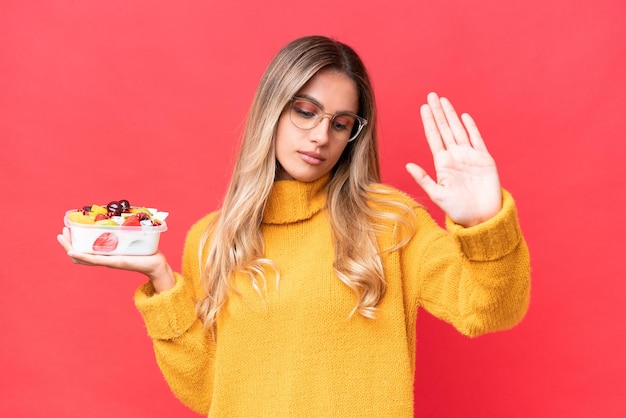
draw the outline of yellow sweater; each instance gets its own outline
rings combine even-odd
[[[384,256],[383,263],[388,286],[374,321],[356,314],[347,318],[355,303],[354,294],[333,274],[332,263],[334,258],[328,216],[325,210],[324,178],[312,183],[281,181],[274,185],[261,227],[266,246],[266,255],[279,267],[281,278],[277,288],[273,272],[268,272],[266,294],[263,301],[245,278],[238,278],[236,282],[240,295],[232,294],[218,320],[216,343],[205,333],[195,314],[195,302],[202,292],[199,280],[198,243],[211,215],[199,221],[189,232],[184,251],[182,274],[176,274],[177,284],[169,291],[157,295],[149,283],[137,290],[135,302],[145,321],[149,336],[153,339],[157,362],[175,395],[193,410],[211,417],[412,417],[416,319],[418,308],[423,308],[470,336],[512,327],[525,315],[529,298],[529,259],[526,245],[521,234],[513,201],[509,194],[504,191],[503,210],[491,220],[470,228],[463,228],[448,221],[446,231],[439,227],[425,210],[403,193],[392,189],[392,198],[413,207],[417,220],[417,231],[411,242],[400,250]],[[395,239],[391,234],[379,238],[380,245],[385,248]]]

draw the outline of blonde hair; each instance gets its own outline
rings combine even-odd
[[[359,115],[370,121],[357,139],[349,143],[331,173],[327,191],[326,207],[329,212],[336,253],[333,265],[338,278],[354,292],[357,301],[353,311],[374,319],[375,309],[385,293],[386,285],[376,234],[382,225],[390,221],[410,227],[410,218],[391,214],[387,211],[374,209],[367,202],[376,202],[399,207],[410,217],[412,213],[410,208],[374,196],[384,196],[384,190],[372,187],[380,181],[380,174],[376,122],[377,114],[372,86],[364,65],[353,49],[335,40],[320,36],[308,36],[291,42],[278,52],[265,71],[253,99],[234,171],[221,209],[205,233],[199,255],[206,254],[202,275],[206,296],[197,303],[197,311],[206,328],[214,330],[216,319],[228,296],[229,289],[234,291],[231,280],[235,273],[246,274],[260,294],[260,283],[265,282],[264,269],[268,267],[276,271],[278,281],[278,270],[271,260],[263,258],[264,242],[260,229],[264,208],[274,182],[277,169],[275,154],[275,133],[279,117],[293,96],[321,69],[330,69],[346,74],[355,82],[359,95]],[[390,251],[408,241],[408,236],[397,245],[384,251]]]

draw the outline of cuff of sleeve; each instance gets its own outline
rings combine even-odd
[[[151,283],[147,283],[138,288],[134,296],[135,305],[144,319],[148,334],[151,338],[167,340],[177,338],[190,328],[194,322],[198,320],[195,309],[195,301],[192,285],[181,275],[175,272],[176,283],[174,287],[168,291],[156,294]]]
[[[449,232],[452,233],[463,252],[470,259],[476,261],[489,261],[496,260],[505,256],[515,249],[522,236],[518,220],[517,213],[514,201],[511,195],[506,190],[502,190],[503,199],[502,208],[499,213],[492,218],[480,224],[467,228],[454,223],[449,217],[446,217],[446,226]]]

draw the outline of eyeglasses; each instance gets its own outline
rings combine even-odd
[[[351,112],[340,112],[333,114],[325,113],[321,107],[316,103],[306,98],[296,96],[291,99],[290,109],[289,113],[291,122],[297,127],[304,130],[310,130],[316,127],[325,118],[329,118],[330,124],[329,135],[338,140],[349,142],[357,138],[361,131],[367,124],[367,120]]]

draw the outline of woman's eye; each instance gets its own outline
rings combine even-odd
[[[293,107],[296,113],[301,116],[307,118],[312,118],[316,116],[317,114],[317,110],[314,106],[303,103],[300,103],[296,102]]]
[[[299,108],[295,108],[296,112],[301,116],[308,118],[314,117],[316,113],[308,111],[304,109]]]
[[[354,121],[352,117],[345,115],[337,115],[334,119],[333,124],[333,128],[337,131],[351,131],[354,124]]]
[[[335,122],[334,125],[334,129],[338,131],[343,131],[348,129],[346,125],[339,123]]]

